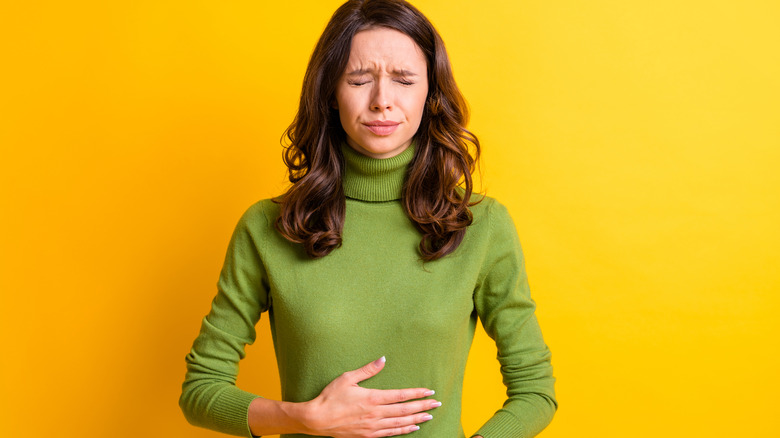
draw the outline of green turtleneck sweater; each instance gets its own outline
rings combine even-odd
[[[251,437],[247,418],[249,403],[258,396],[235,387],[239,359],[243,359],[245,346],[256,339],[255,325],[263,312],[268,312],[284,401],[300,402],[314,399],[327,384],[344,372],[358,368],[384,355],[387,361],[383,371],[360,384],[365,387],[388,389],[422,387],[433,389],[442,405],[413,435],[420,438],[465,437],[460,422],[463,373],[478,318],[495,342],[508,397],[503,407],[474,434],[490,438],[535,436],[550,422],[556,408],[550,355],[534,315],[535,303],[530,297],[521,250],[513,223],[505,207],[489,197],[471,208],[474,219],[457,251],[436,261],[423,263],[417,250],[421,236],[404,212],[400,201],[406,168],[415,154],[411,147],[391,159],[372,159],[343,147],[346,166],[343,184],[347,204],[342,246],[321,259],[310,259],[301,246],[287,241],[273,227],[280,208],[268,199],[252,205],[240,219],[232,236],[218,284],[218,292],[189,353],[180,404],[190,423],[230,434]]]

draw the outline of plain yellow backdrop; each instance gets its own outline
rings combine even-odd
[[[484,144],[482,188],[509,206],[524,247],[531,286],[545,338],[552,351],[560,409],[543,437],[780,437],[777,395],[780,391],[780,273],[780,5],[775,1],[514,1],[422,0],[414,2],[436,25],[447,44],[458,81],[474,112],[470,126]],[[217,434],[187,425],[177,406],[186,355],[209,306],[230,234],[242,211],[256,200],[278,194],[285,186],[279,138],[294,115],[305,65],[317,38],[339,1],[278,2],[102,1],[77,0],[70,2],[3,2],[0,12],[0,405],[0,437],[209,437]],[[493,345],[481,331],[473,345],[464,392],[464,429],[470,434],[500,406],[504,396]],[[273,398],[280,391],[266,319],[240,370],[239,386]]]

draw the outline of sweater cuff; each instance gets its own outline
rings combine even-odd
[[[472,437],[479,435],[485,438],[514,437],[526,437],[524,429],[516,417],[512,414],[503,410],[499,410],[480,429],[472,435]]]
[[[259,396],[249,393],[231,385],[225,388],[217,398],[213,404],[211,412],[216,426],[225,433],[252,438],[253,436],[249,427],[248,420],[248,412],[250,403]]]

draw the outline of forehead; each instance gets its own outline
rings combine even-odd
[[[348,68],[379,69],[398,68],[420,70],[426,69],[426,61],[421,49],[409,36],[396,30],[382,27],[377,27],[358,32],[353,38],[351,45],[348,63]]]

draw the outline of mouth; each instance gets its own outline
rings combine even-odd
[[[363,123],[363,124],[367,129],[376,135],[382,136],[386,136],[392,134],[397,128],[400,124],[399,122],[387,121],[374,121]]]

